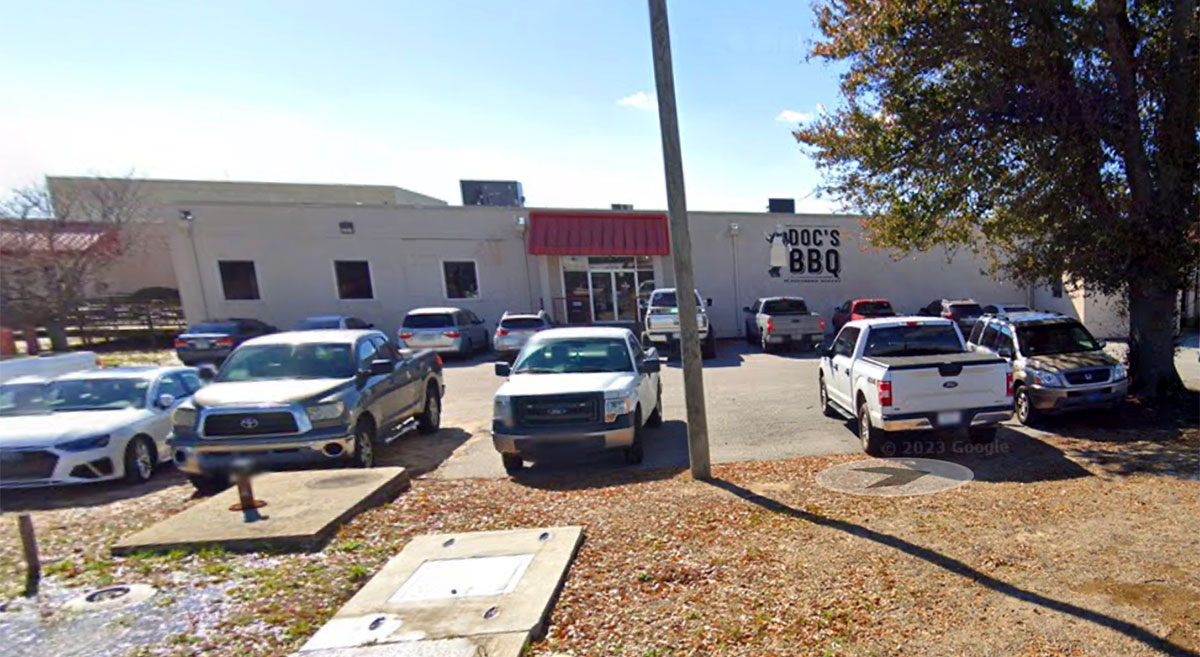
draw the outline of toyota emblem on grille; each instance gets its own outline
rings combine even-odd
[[[256,418],[252,417],[243,417],[240,422],[240,426],[244,429],[249,430],[253,430],[259,426],[259,422]]]

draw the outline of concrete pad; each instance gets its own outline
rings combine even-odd
[[[362,511],[389,501],[409,487],[409,478],[404,468],[318,470],[267,473],[252,480],[255,498],[268,504],[258,510],[259,520],[246,523],[242,512],[228,510],[239,501],[236,488],[231,488],[186,510],[118,542],[111,550],[116,556],[142,551],[161,551],[217,545],[232,551],[247,551],[266,548],[299,551],[318,550],[338,527]]]
[[[424,655],[477,655],[518,657],[529,637],[541,634],[546,618],[582,538],[582,527],[548,528],[417,536],[394,557],[299,650],[302,657],[360,657]],[[383,649],[382,645],[409,646]],[[458,652],[474,648],[482,652]]]

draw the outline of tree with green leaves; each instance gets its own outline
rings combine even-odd
[[[966,248],[987,257],[994,272],[1024,284],[1083,279],[1089,288],[1124,297],[1129,308],[1131,382],[1138,393],[1151,397],[1181,388],[1173,361],[1176,300],[1200,262],[1200,15],[1196,0],[1133,1],[1113,0],[829,0],[816,8],[821,37],[812,49],[815,57],[848,65],[840,81],[844,106],[795,131],[796,140],[812,148],[827,179],[826,189],[866,216],[867,235],[876,246],[905,251]]]

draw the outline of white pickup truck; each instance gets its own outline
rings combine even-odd
[[[677,351],[680,340],[680,330],[679,311],[675,288],[660,288],[652,291],[647,302],[644,320],[644,341],[651,344],[660,345],[671,351]],[[697,290],[695,293],[698,331],[703,358],[714,358],[717,351],[715,334],[712,329],[706,309],[712,305],[712,299],[703,299]]]
[[[662,424],[660,361],[656,349],[643,350],[632,332],[625,328],[582,327],[545,330],[533,335],[511,365],[503,361],[495,363],[495,373],[508,379],[494,394],[493,444],[501,456],[506,471],[512,474],[524,467],[524,460],[535,460],[563,449],[623,448],[626,462],[638,464],[644,457],[643,428]]]
[[[994,440],[998,423],[1011,419],[1013,384],[1011,366],[1002,358],[966,351],[962,336],[952,320],[939,318],[891,317],[848,322],[821,356],[819,380],[820,401],[826,416],[844,415],[856,419],[863,450],[872,455],[893,455],[895,446],[888,447],[890,432],[943,429],[968,429],[972,440],[987,441]]]

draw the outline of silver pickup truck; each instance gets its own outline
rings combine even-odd
[[[226,487],[235,460],[248,459],[257,470],[302,466],[374,466],[376,440],[393,434],[392,427],[413,426],[425,434],[439,430],[444,389],[441,358],[429,351],[397,350],[381,331],[370,330],[316,330],[272,334],[242,343],[228,358],[213,381],[174,411],[169,444],[174,462],[202,493],[214,492]]]
[[[768,352],[775,346],[799,345],[802,349],[811,349],[824,341],[825,321],[818,313],[810,312],[804,299],[799,297],[768,297],[757,299],[752,305],[742,309],[747,316],[745,322],[746,338],[748,342],[759,344],[763,352]]]

